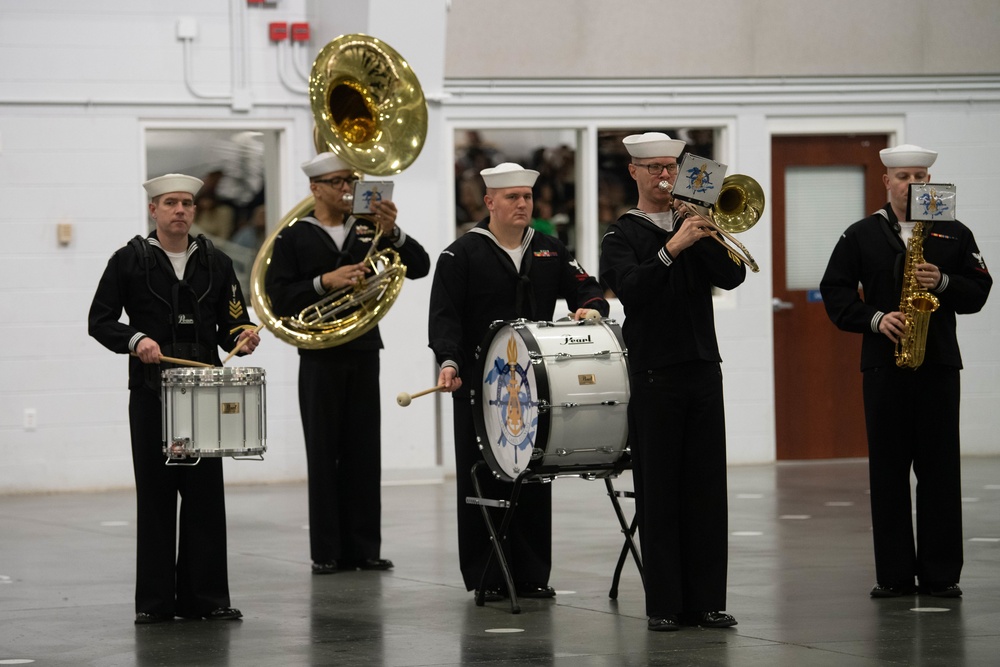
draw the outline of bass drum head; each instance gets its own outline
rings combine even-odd
[[[539,446],[539,428],[546,425],[539,422],[539,389],[531,356],[533,340],[525,329],[508,323],[494,323],[477,352],[477,366],[482,385],[473,389],[474,399],[479,398],[479,405],[472,406],[479,444],[486,461],[497,476],[507,481],[514,481],[529,468],[534,447]]]

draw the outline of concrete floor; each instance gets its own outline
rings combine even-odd
[[[686,629],[671,634],[646,631],[642,587],[632,560],[625,565],[617,601],[607,597],[623,537],[603,482],[561,477],[554,482],[553,600],[521,600],[521,614],[513,615],[507,602],[478,607],[461,584],[456,555],[454,483],[383,488],[383,555],[396,561],[395,571],[311,576],[309,568],[305,484],[228,487],[227,491],[230,582],[233,602],[246,616],[239,622],[180,621],[152,626],[133,626],[134,498],[131,491],[0,497],[0,664],[77,665],[579,665],[584,666],[655,665],[825,666],[876,665],[997,665],[1000,657],[1000,458],[964,460],[966,564],[962,580],[964,599],[913,597],[872,601],[867,592],[874,582],[865,460],[730,467],[730,509],[729,610],[740,622],[729,630]],[[628,472],[614,483],[621,490],[632,489]]]

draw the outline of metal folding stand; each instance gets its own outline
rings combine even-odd
[[[516,614],[520,613],[520,608],[513,579],[504,549],[507,534],[522,484],[537,479],[529,472],[520,475],[513,484],[510,500],[484,498],[478,478],[478,470],[486,465],[485,461],[480,461],[473,465],[470,473],[476,496],[466,498],[466,503],[479,506],[490,537],[492,549],[485,566],[475,598],[476,606],[483,606],[485,602],[485,582],[495,559],[501,570],[506,584],[511,606],[511,613]],[[634,498],[634,492],[616,490],[613,485],[612,478],[609,476],[604,478],[608,493],[625,539],[616,567],[609,595],[610,599],[617,599],[618,587],[622,570],[630,552],[635,562],[642,581],[643,569],[640,555],[634,539],[637,527],[637,516],[633,516],[631,523],[626,519],[618,498]],[[504,509],[503,517],[498,531],[487,508]]]
[[[495,556],[505,580],[511,605],[511,613],[516,614],[520,613],[520,607],[517,599],[516,590],[503,548],[509,526],[516,504],[521,485],[525,480],[526,474],[519,475],[514,483],[510,500],[483,498],[477,473],[480,468],[487,464],[481,460],[473,465],[470,472],[476,496],[466,498],[467,503],[479,506],[490,536],[492,550],[485,566],[475,598],[476,606],[483,606],[485,602],[485,583]],[[499,533],[495,529],[493,521],[488,511],[489,507],[505,509]]]
[[[605,483],[613,506],[621,527],[621,531],[625,538],[617,563],[609,595],[610,599],[617,599],[619,583],[622,569],[630,551],[636,564],[640,579],[644,583],[643,569],[640,555],[633,539],[637,529],[637,512],[633,517],[631,523],[627,522],[619,502],[618,498],[630,498],[634,499],[635,495],[633,491],[619,491],[615,489],[610,477],[605,477]]]

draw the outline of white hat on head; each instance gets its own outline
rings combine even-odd
[[[301,168],[306,175],[311,178],[337,171],[350,170],[353,169],[336,154],[331,152],[324,152],[301,164]]]
[[[677,158],[681,153],[686,145],[684,141],[670,138],[667,134],[660,132],[648,132],[641,134],[629,135],[622,140],[630,156],[638,158],[672,157]]]
[[[505,162],[491,168],[484,169],[480,171],[487,188],[532,187],[539,175],[539,171],[526,169],[515,163]]]
[[[150,199],[154,198],[167,193],[176,192],[184,192],[196,196],[204,184],[203,181],[197,178],[183,174],[171,173],[154,178],[146,181],[142,184]]]
[[[904,144],[896,147],[880,150],[880,157],[885,167],[916,167],[929,168],[936,160],[938,153],[915,145]]]

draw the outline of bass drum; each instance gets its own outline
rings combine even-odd
[[[512,482],[528,471],[537,476],[577,475],[597,478],[617,475],[627,464],[627,408],[629,393],[627,354],[618,324],[613,319],[549,322],[514,321],[493,323],[476,353],[478,375],[483,383],[471,389],[478,444],[495,477]]]

